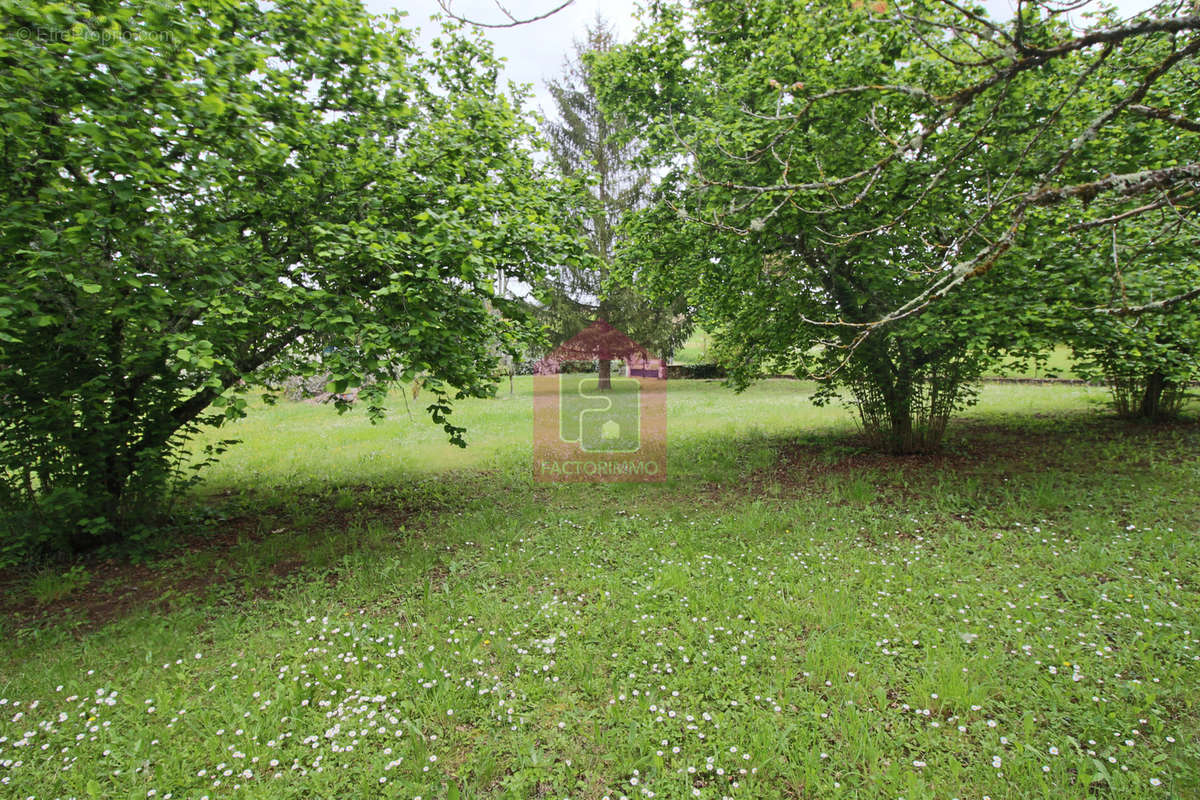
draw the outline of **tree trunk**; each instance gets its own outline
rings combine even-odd
[[[890,452],[896,454],[908,454],[913,452],[918,448],[914,436],[914,428],[911,404],[911,397],[905,396],[891,400],[892,404],[888,411],[891,426],[888,435]]]
[[[605,391],[611,390],[611,360],[607,359],[600,359],[598,371],[598,390]]]
[[[1148,419],[1155,419],[1162,415],[1161,401],[1165,387],[1165,376],[1160,372],[1153,372],[1147,376],[1145,387],[1141,402],[1141,417]]]
[[[856,400],[863,429],[874,447],[894,455],[928,452],[937,448],[944,433],[947,418],[953,407],[953,400],[963,384],[957,370],[940,371],[922,361],[923,356],[901,345],[889,346],[889,341],[882,337],[874,344],[869,340],[855,353],[851,368],[855,374],[849,385]]]

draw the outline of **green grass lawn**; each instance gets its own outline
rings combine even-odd
[[[1014,359],[1005,360],[986,371],[989,378],[1051,379],[1073,379],[1078,377],[1074,369],[1074,359],[1070,347],[1063,345],[1057,345],[1047,353],[1044,362],[1021,362]],[[676,364],[715,363],[712,352],[713,338],[707,331],[697,328],[675,353],[671,361]]]
[[[1023,363],[1011,360],[1004,362],[987,374],[992,377],[1035,379],[1073,379],[1078,377],[1074,369],[1074,356],[1069,346],[1059,345],[1048,352],[1043,363]]]
[[[241,438],[189,504],[207,515],[207,533],[139,565],[84,563],[65,598],[5,620],[0,665],[0,796],[27,797],[817,798],[1190,798],[1200,796],[1200,428],[1193,422],[1161,426],[1125,425],[1103,416],[1103,391],[1085,386],[986,386],[979,405],[953,424],[944,454],[891,460],[862,451],[844,409],[811,407],[811,384],[770,380],[738,396],[714,382],[672,382],[669,397],[670,477],[660,485],[535,485],[531,477],[529,379],[511,396],[463,403],[454,416],[471,430],[469,449],[450,448],[417,408],[373,427],[361,415],[300,403],[259,410],[219,434]]]
[[[680,346],[671,359],[672,363],[681,364],[712,363],[713,359],[710,350],[712,343],[712,337],[704,329],[696,328],[685,342]]]

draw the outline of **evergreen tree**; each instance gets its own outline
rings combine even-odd
[[[573,57],[564,60],[563,76],[547,85],[561,121],[547,121],[543,127],[554,162],[564,175],[588,181],[589,188],[576,212],[587,237],[593,259],[551,270],[544,288],[541,312],[555,343],[565,341],[597,319],[603,319],[651,351],[667,358],[686,337],[690,327],[682,299],[674,304],[653,303],[629,287],[613,283],[611,273],[620,222],[626,213],[646,205],[651,183],[650,171],[635,164],[638,145],[623,117],[606,114],[599,107],[586,54],[607,52],[616,44],[613,28],[600,17],[587,30],[584,42],[576,42]],[[599,361],[600,389],[610,388],[611,360]]]

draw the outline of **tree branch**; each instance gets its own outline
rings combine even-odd
[[[574,3],[574,0],[566,0],[552,9],[542,14],[522,19],[517,18],[503,5],[499,1],[495,2],[496,8],[500,10],[509,21],[504,23],[485,23],[455,14],[452,10],[453,0],[437,0],[438,5],[442,11],[450,17],[461,22],[483,28],[496,29],[510,28],[535,22],[545,19],[556,14]]]
[[[1165,121],[1174,126],[1193,132],[1200,132],[1200,122],[1166,110],[1143,105],[1130,105],[1128,111],[1147,117]]]
[[[1086,202],[1101,194],[1109,193],[1124,197],[1139,195],[1157,189],[1169,189],[1180,183],[1200,180],[1200,161],[1183,165],[1139,172],[1111,175],[1093,182],[1041,189],[1026,195],[1027,203],[1037,206],[1048,206],[1078,197]]]
[[[1198,287],[1165,299],[1136,306],[1126,306],[1118,308],[1104,307],[1091,309],[1097,313],[1116,316],[1127,316],[1162,310],[1196,298],[1200,298],[1200,287]]]

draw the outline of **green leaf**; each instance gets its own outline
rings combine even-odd
[[[213,94],[207,94],[201,98],[199,104],[201,109],[210,114],[215,115],[221,114],[225,109],[225,102],[219,97]]]

